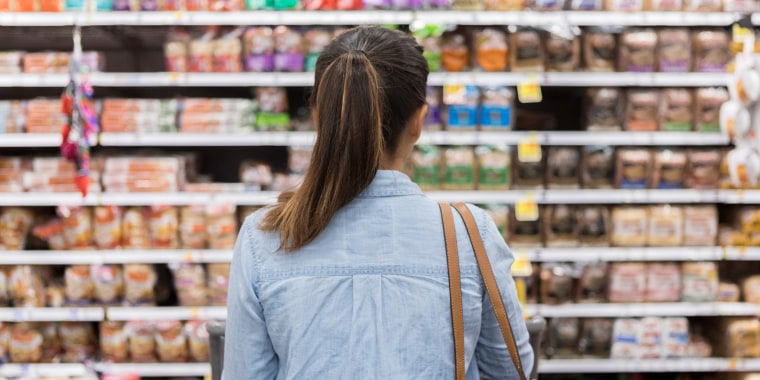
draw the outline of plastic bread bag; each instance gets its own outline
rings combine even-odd
[[[214,58],[215,40],[217,36],[218,27],[209,27],[200,38],[194,39],[189,42],[189,55],[190,59],[189,72],[213,72],[214,68]]]
[[[657,32],[659,45],[658,50],[658,67],[660,72],[689,72],[692,66],[691,43],[691,39],[689,30],[684,28],[670,28],[668,29],[662,29]]]
[[[188,343],[188,356],[190,361],[197,362],[207,362],[209,359],[209,334],[206,328],[206,321],[192,320],[185,323],[184,328]]]
[[[307,171],[310,165],[313,149],[312,147],[305,147],[291,146],[288,150],[288,169],[290,173],[297,174],[305,174]]]
[[[426,100],[428,107],[428,109],[423,126],[424,130],[432,130],[437,131],[443,129],[442,116],[442,91],[440,87],[436,87],[428,86],[426,92]]]
[[[162,362],[183,362],[187,361],[187,339],[185,335],[182,323],[179,321],[158,321],[156,325],[155,333],[156,349],[158,355],[158,359]]]
[[[646,285],[647,279],[646,264],[640,263],[612,263],[610,266],[608,297],[609,302],[616,303],[635,303],[644,301],[646,294]]]
[[[124,279],[122,269],[117,265],[93,265],[90,270],[94,287],[94,298],[99,304],[108,305],[116,305],[120,303],[124,296]]]
[[[641,207],[614,207],[611,214],[612,226],[611,242],[613,246],[634,247],[638,247],[645,246],[648,240],[649,227],[648,226],[648,209]]]
[[[65,287],[67,304],[74,305],[86,305],[91,303],[94,297],[94,292],[95,288],[91,276],[90,266],[86,265],[72,265],[67,268],[65,272]]]
[[[654,162],[652,183],[652,187],[658,189],[679,189],[685,187],[687,174],[687,156],[685,152],[678,150],[663,149],[654,153]]]
[[[695,97],[696,108],[695,115],[695,131],[702,132],[720,132],[720,112],[721,106],[729,100],[729,95],[727,90],[723,88],[701,88],[696,90]]]
[[[0,243],[4,246],[6,250],[21,250],[25,248],[27,235],[30,231],[33,221],[33,213],[27,209],[15,207],[8,207],[10,208],[0,209]]]
[[[647,11],[665,12],[670,11],[681,11],[683,7],[683,0],[645,0],[644,5],[644,9]]]
[[[321,53],[330,42],[332,38],[331,34],[325,28],[311,28],[303,35],[306,42],[307,57],[306,58],[305,66],[306,71],[312,72],[315,71],[317,59]]]
[[[618,39],[616,34],[616,30],[599,29],[590,29],[584,33],[584,44],[583,53],[586,70],[594,72],[611,72],[616,70],[616,65],[618,49]]]
[[[632,29],[622,33],[620,41],[619,71],[638,72],[651,72],[655,71],[657,62],[656,52],[657,44],[657,33],[652,29]]]
[[[129,305],[151,305],[155,303],[155,293],[154,289],[157,279],[157,275],[152,265],[146,264],[126,264],[124,267],[125,291],[125,302]]]
[[[213,53],[213,71],[219,73],[237,73],[243,71],[242,57],[243,55],[243,47],[240,38],[243,32],[242,28],[236,28],[222,36],[214,42]]]
[[[443,153],[444,161],[444,172],[443,189],[448,190],[474,190],[476,185],[475,166],[475,154],[471,147],[450,147],[444,149]]]
[[[267,189],[272,186],[273,178],[272,171],[270,166],[260,162],[247,160],[242,162],[240,166],[240,177],[241,181],[246,187],[248,189],[255,191]]]
[[[0,322],[0,364],[7,363],[10,359],[10,346],[11,326],[8,322]]]
[[[100,353],[102,362],[115,363],[122,363],[128,361],[128,337],[125,328],[125,323],[121,321],[104,321],[100,323]]]
[[[578,225],[576,217],[575,207],[566,205],[553,205],[542,208],[545,236],[545,243],[548,248],[561,248],[576,247],[579,245],[578,236]]]
[[[446,85],[443,89],[443,102],[445,106],[444,117],[447,130],[476,130],[478,126],[478,111],[481,100],[481,94],[480,90],[477,86],[465,85]],[[494,123],[488,122],[489,126],[492,127]],[[495,100],[498,97],[494,96],[491,100]],[[502,118],[503,112],[497,117]],[[486,92],[491,91],[488,88]]]
[[[169,39],[164,45],[164,53],[166,64],[166,71],[171,72],[186,72],[190,71],[189,48],[190,37],[188,33],[183,30],[177,29],[172,29],[169,34]]]
[[[155,325],[149,321],[144,321],[135,320],[125,323],[124,330],[127,335],[130,361],[136,363],[151,363],[157,361],[156,353],[155,330]]]
[[[203,266],[199,264],[184,263],[172,267],[174,275],[174,283],[180,306],[189,307],[198,307],[207,305],[206,273]]]
[[[660,130],[666,131],[687,132],[692,132],[695,117],[694,112],[694,108],[693,95],[691,91],[686,89],[666,89],[662,91],[661,99],[660,120]]]
[[[543,72],[545,68],[544,64],[545,58],[545,53],[540,32],[534,29],[523,28],[521,29],[510,30],[510,44],[511,52],[510,67],[512,72]]]
[[[483,190],[508,190],[511,182],[510,170],[511,166],[511,153],[508,146],[479,146],[475,148],[475,152],[477,159],[478,189]]]
[[[485,28],[475,33],[475,43],[476,61],[480,69],[487,72],[496,72],[505,71],[508,66],[508,38],[505,30],[494,28]]]
[[[543,189],[545,185],[546,161],[546,156],[544,153],[538,162],[525,162],[520,160],[519,154],[517,148],[513,152],[512,164],[513,162],[513,187],[517,189]]]
[[[650,206],[649,211],[649,227],[647,243],[650,246],[678,246],[682,245],[684,232],[683,231],[684,220],[682,207],[666,205]]]

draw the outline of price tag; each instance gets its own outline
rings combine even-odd
[[[535,133],[531,133],[526,140],[519,143],[518,146],[518,160],[521,162],[531,163],[536,162],[540,162],[542,158],[542,154],[541,145],[539,144],[537,135]]]
[[[738,367],[738,359],[734,358],[730,358],[727,364],[727,370],[730,371],[736,371]]]
[[[192,251],[188,251],[184,253],[183,257],[183,261],[186,263],[191,263],[195,262],[194,257],[194,255]]]
[[[190,316],[190,319],[200,319],[201,312],[200,308],[194,307],[192,308],[191,308],[189,312]]]
[[[526,80],[518,84],[517,89],[518,98],[521,103],[538,103],[542,101],[542,93],[540,85],[535,74],[530,74]]]
[[[520,250],[512,266],[511,272],[513,277],[530,277],[533,272],[532,264],[527,254],[524,250]]]
[[[170,72],[168,76],[169,84],[170,85],[176,85],[179,83],[180,79],[180,74],[176,72]]]
[[[539,217],[539,213],[538,206],[532,193],[529,193],[525,198],[516,202],[515,207],[515,215],[517,220],[526,222],[531,221],[536,221]]]

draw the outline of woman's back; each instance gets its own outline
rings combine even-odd
[[[423,195],[419,188],[400,172],[380,169],[370,185],[354,200],[334,214],[326,228],[310,243],[291,253],[280,251],[280,235],[275,232],[263,232],[259,226],[268,209],[251,215],[242,228],[232,267],[224,379],[454,379],[454,362],[447,266],[440,211],[436,203]],[[465,324],[465,345],[468,379],[516,379],[517,375],[508,354],[487,296],[461,219],[456,218]],[[482,210],[472,208],[504,298],[525,371],[530,373],[533,356],[509,271],[513,258],[492,221]]]

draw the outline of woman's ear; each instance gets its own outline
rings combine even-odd
[[[416,143],[420,137],[424,126],[424,121],[428,111],[428,105],[426,104],[419,108],[413,116],[411,126],[409,131],[413,141]]]

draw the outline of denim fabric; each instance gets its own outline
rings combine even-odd
[[[325,231],[311,244],[291,254],[280,252],[278,234],[261,232],[257,227],[267,210],[258,211],[247,218],[238,237],[231,269],[223,380],[307,379],[387,380],[392,379],[454,379],[454,359],[446,257],[440,211],[436,202],[430,199],[403,173],[380,170],[371,185],[358,197],[336,214]],[[502,338],[461,219],[454,210],[462,278],[467,379],[518,379],[517,373]],[[533,353],[510,271],[514,258],[490,217],[479,208],[471,206],[504,298],[526,375],[532,370]]]

